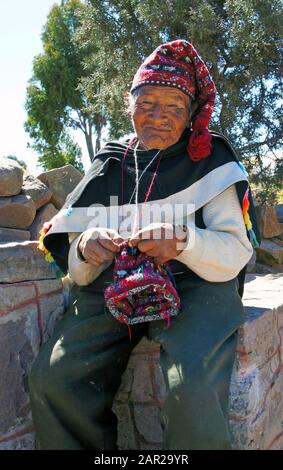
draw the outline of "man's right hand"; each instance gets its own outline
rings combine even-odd
[[[115,255],[121,250],[119,246],[124,240],[120,236],[117,231],[113,229],[101,228],[91,228],[82,233],[79,241],[78,248],[80,253],[85,261],[97,267],[106,262],[114,259]]]

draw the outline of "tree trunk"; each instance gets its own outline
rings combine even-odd
[[[92,162],[93,162],[95,154],[94,152],[92,138],[92,133],[86,132],[85,135],[86,143],[90,160]]]
[[[96,153],[100,150],[101,146],[101,138],[102,128],[103,126],[101,122],[97,121],[96,126],[96,134],[97,134],[95,146],[95,153]]]

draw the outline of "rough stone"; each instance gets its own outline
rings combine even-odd
[[[136,427],[138,431],[147,443],[162,443],[163,439],[163,434],[160,422],[160,410],[155,406],[145,406],[136,404],[134,408],[134,415]]]
[[[256,211],[257,219],[261,235],[261,237],[266,238],[271,238],[277,236],[281,234],[281,229],[276,212],[274,207],[262,206],[257,206]]]
[[[117,445],[120,450],[127,449],[137,449],[137,443],[135,437],[135,432],[133,424],[133,420],[131,416],[130,408],[127,404],[115,403],[112,409],[116,415],[118,419],[118,434]]]
[[[283,223],[283,204],[278,204],[275,208],[276,214],[279,221],[279,222]]]
[[[39,232],[41,229],[44,223],[48,221],[54,217],[58,212],[58,211],[53,204],[49,203],[43,207],[38,211],[34,220],[34,221],[30,227],[31,240],[38,240],[40,235]]]
[[[28,196],[30,196],[34,203],[37,210],[46,204],[50,201],[52,197],[52,193],[48,187],[38,179],[26,171],[25,170],[22,189],[22,193]]]
[[[19,194],[12,197],[0,197],[0,225],[1,227],[21,229],[27,229],[32,223],[34,219],[36,213],[36,209],[33,201],[30,197],[23,194]]]
[[[146,357],[144,358],[138,355],[131,357],[129,363],[130,368],[134,370],[133,386],[131,394],[131,401],[136,402],[149,402],[153,400],[153,391],[152,387],[150,371],[149,362]]]
[[[19,282],[28,280],[55,279],[55,272],[45,260],[44,254],[37,248],[37,242],[27,241],[29,242],[17,243],[0,244],[0,283],[8,283]]]
[[[35,438],[34,433],[28,433],[24,435],[11,440],[0,442],[0,450],[35,450]]]
[[[17,241],[25,241],[30,240],[30,232],[26,230],[22,230],[7,228],[0,228],[0,243],[5,243]]]
[[[267,266],[261,263],[256,263],[254,269],[253,268],[253,273],[262,274],[271,274],[282,273],[283,271],[283,264],[275,264],[271,267],[272,266]]]
[[[266,422],[265,432],[263,433],[263,437],[261,443],[261,449],[268,449],[273,441],[275,441],[277,436],[281,434],[283,430],[283,423],[282,419],[278,419],[279,416],[283,417],[283,372],[282,370],[275,375],[271,383],[271,385],[267,395],[265,404]]]
[[[0,196],[12,196],[16,195],[20,193],[23,181],[23,173],[24,173],[23,169],[17,162],[12,160],[8,158],[0,158]]]
[[[81,180],[83,176],[78,170],[71,165],[66,165],[66,166],[56,169],[51,170],[38,175],[38,179],[44,183],[50,189],[52,193],[52,197],[51,201],[57,209],[61,209],[61,208],[65,202],[67,195],[73,191],[73,190]]]
[[[37,317],[37,309],[35,305],[17,311],[16,313],[12,313],[1,319],[0,330],[0,366],[2,381],[1,379],[0,396],[1,409],[0,416],[0,435],[13,433],[15,427],[24,426],[30,422],[30,414],[28,392],[28,375],[31,364],[39,347],[39,335]]]
[[[263,239],[259,248],[256,249],[257,253],[257,261],[261,263],[265,264],[269,266],[272,266],[277,263],[282,264],[283,262],[283,247],[271,241]]]
[[[1,300],[0,309],[0,315],[11,310],[16,306],[23,304],[34,298],[36,294],[34,285],[26,283],[18,283],[16,284],[0,284],[0,296]]]

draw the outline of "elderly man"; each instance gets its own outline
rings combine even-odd
[[[75,302],[58,325],[51,340],[43,347],[33,367],[30,378],[32,412],[40,446],[44,449],[116,449],[117,419],[111,408],[131,351],[145,334],[160,343],[160,360],[168,388],[168,394],[161,412],[165,449],[231,449],[231,441],[227,418],[230,377],[234,359],[237,331],[243,317],[242,294],[244,269],[252,254],[252,244],[257,244],[252,222],[253,215],[247,177],[226,138],[208,130],[216,93],[215,86],[205,64],[191,43],[183,40],[177,40],[159,46],[138,69],[132,84],[129,107],[135,134],[134,138],[125,142],[109,142],[96,156],[89,172],[69,196],[63,209],[43,229],[40,245],[57,271],[68,272],[78,287]],[[154,218],[145,223],[142,214],[154,206],[171,208],[186,207],[181,216],[172,211],[165,212],[165,220]],[[150,303],[156,315],[147,315],[141,307]],[[123,218],[130,209],[130,231],[123,224]],[[153,281],[161,276],[164,281],[159,291]],[[94,211],[105,209],[98,223]],[[170,327],[162,320],[171,316]],[[142,284],[150,271],[151,281]],[[140,259],[137,272],[136,259]]]

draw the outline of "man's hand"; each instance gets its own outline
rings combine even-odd
[[[112,229],[102,228],[92,228],[94,229],[89,229],[82,233],[78,246],[80,252],[83,258],[89,263],[97,267],[106,262],[114,259],[115,255],[119,252],[120,249],[119,244],[124,241],[116,231]]]
[[[154,257],[154,261],[158,264],[162,264],[172,259],[173,259],[181,253],[182,249],[177,249],[177,246],[185,242],[187,238],[187,233],[181,229],[182,227],[166,223],[153,223],[135,233],[129,240],[131,246],[135,247],[137,246],[140,251],[145,253],[150,256]]]

